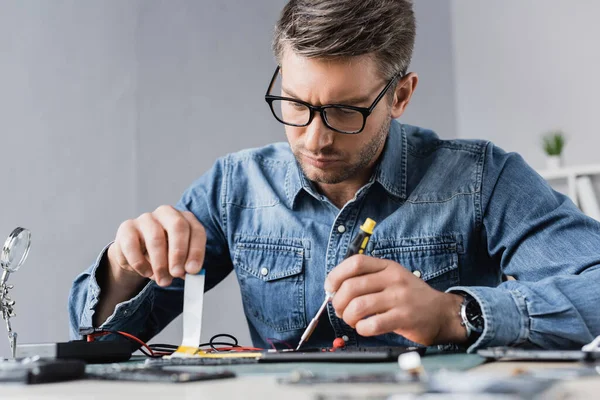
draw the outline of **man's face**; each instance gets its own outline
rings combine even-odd
[[[312,181],[325,184],[337,184],[357,176],[373,165],[382,150],[391,122],[389,101],[386,95],[377,105],[373,112],[367,119],[363,131],[358,134],[343,134],[334,131],[325,126],[319,113],[315,113],[313,121],[306,127],[285,126],[286,134],[292,150],[306,177]],[[282,62],[282,96],[295,98],[316,105],[339,104],[368,107],[387,83],[379,75],[374,62],[367,56],[356,57],[350,60],[335,61],[300,57],[286,49]]]

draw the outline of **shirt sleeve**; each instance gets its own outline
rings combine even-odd
[[[207,240],[205,256],[203,267],[206,272],[206,281],[205,290],[209,290],[226,277],[233,270],[224,233],[223,217],[221,195],[225,193],[225,174],[226,164],[225,159],[219,159],[211,169],[187,189],[175,207],[181,211],[191,211],[205,228]],[[184,281],[175,278],[169,287],[164,288],[149,280],[140,292],[131,299],[117,305],[113,313],[100,327],[112,330],[121,330],[135,335],[141,339],[147,341],[157,334],[182,312]],[[102,250],[93,265],[75,279],[70,292],[69,301],[70,335],[71,339],[80,339],[79,328],[92,327],[95,309],[102,292],[96,278],[96,274],[110,244]]]
[[[517,154],[504,152],[490,143],[486,150],[486,160],[482,179],[481,202],[481,233],[482,245],[490,258],[500,265],[503,273],[517,279],[504,282],[497,287],[455,287],[448,290],[470,293],[479,303],[486,323],[481,337],[467,350],[472,352],[479,348],[495,346],[522,346],[547,349],[566,349],[579,348],[600,334],[600,314],[597,309],[600,299],[600,222],[583,214],[569,198],[557,192]]]
[[[92,319],[101,291],[96,277],[98,269],[112,241],[101,252],[94,264],[76,278],[71,289],[69,297],[70,335],[70,339],[82,339],[78,329],[93,327]],[[99,328],[129,332],[139,337],[146,336],[142,333],[144,325],[139,319],[148,314],[153,302],[154,290],[153,286],[159,287],[149,280],[148,282],[138,294],[129,300],[118,304],[113,313]]]

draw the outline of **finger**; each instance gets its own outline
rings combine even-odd
[[[356,322],[355,328],[358,334],[366,337],[379,335],[392,332],[397,329],[397,326],[401,320],[398,310],[390,310],[386,312],[374,315]]]
[[[350,278],[345,280],[338,289],[332,301],[332,304],[338,316],[343,315],[346,308],[352,300],[362,296],[374,293],[379,293],[389,286],[389,282],[386,278],[385,274],[381,273],[384,271],[377,272]]]
[[[141,243],[140,233],[132,220],[128,220],[122,224],[118,231],[115,242],[119,251],[114,251],[117,255],[117,260],[121,265],[130,267],[142,276],[146,277],[152,274],[152,268],[146,257],[145,257]]]
[[[167,248],[167,240],[165,232],[160,223],[153,218],[152,214],[146,213],[139,217],[136,221],[137,227],[141,234],[146,251],[156,280],[160,285],[170,283],[172,277],[168,271]]]
[[[172,276],[183,277],[185,276],[184,264],[187,258],[190,233],[190,226],[187,220],[181,214],[181,213],[170,206],[161,206],[152,214],[163,227],[167,234],[168,246],[168,260],[169,270]]]
[[[344,321],[353,328],[357,326],[357,323],[365,318],[372,316],[376,314],[381,314],[386,312],[393,307],[389,298],[385,292],[380,292],[357,297],[352,299],[342,314]]]
[[[199,273],[203,265],[206,245],[206,235],[205,230],[201,223],[197,219],[193,213],[186,211],[181,213],[188,222],[191,230],[190,236],[188,253],[185,267],[186,273],[195,274]]]
[[[325,290],[331,293],[336,292],[344,281],[352,277],[364,275],[369,273],[373,273],[385,269],[388,264],[388,260],[365,256],[366,255],[355,255],[344,260],[329,273],[325,281]]]
[[[122,251],[120,247],[119,242],[115,240],[115,242],[110,246],[108,250],[109,254],[109,259],[111,256],[113,261],[117,263],[119,267],[128,270],[135,272],[132,267],[128,264],[127,260]]]

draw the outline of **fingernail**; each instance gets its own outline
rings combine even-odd
[[[180,265],[177,265],[172,268],[172,275],[182,275],[185,273],[184,268],[184,267]]]
[[[200,266],[198,262],[193,260],[191,261],[189,261],[186,265],[186,271],[190,273],[198,273],[200,270]]]
[[[164,277],[159,280],[159,285],[164,286],[168,286],[170,284],[171,280],[168,278]]]
[[[332,288],[328,281],[326,281],[324,286],[324,290],[328,293],[332,293]]]

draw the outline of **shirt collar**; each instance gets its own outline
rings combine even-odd
[[[401,199],[406,199],[407,177],[407,139],[404,125],[395,120],[392,120],[389,132],[383,152],[374,174],[376,181],[380,183],[385,190],[390,194]]]
[[[294,157],[293,161],[289,163],[286,175],[286,192],[289,208],[293,209],[299,195],[302,189],[309,194],[319,200],[323,200],[323,196],[319,194],[311,181],[307,179]]]
[[[373,179],[377,182],[390,194],[400,199],[406,199],[407,167],[407,142],[406,133],[403,125],[396,120],[392,120],[388,136],[382,154],[374,172]],[[315,198],[322,200],[322,196],[317,191],[312,183],[306,178],[294,157],[294,162],[289,163],[286,175],[285,189],[288,200],[288,206],[293,209],[299,194],[302,189]]]

